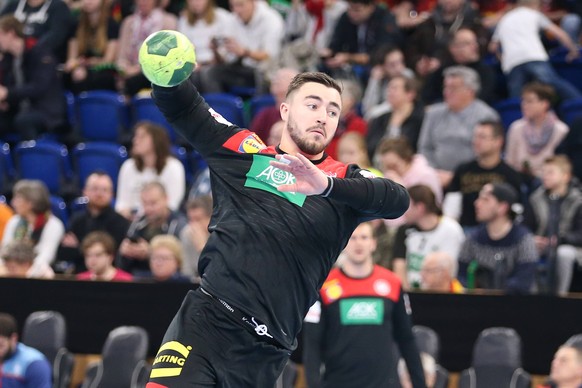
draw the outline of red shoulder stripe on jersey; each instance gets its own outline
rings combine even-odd
[[[255,133],[245,129],[236,133],[227,140],[222,146],[234,152],[241,153],[257,153],[266,148],[266,146],[264,143]]]
[[[400,296],[401,283],[398,277],[392,272],[376,265],[372,274],[366,278],[362,279],[357,279],[348,277],[339,269],[333,269],[324,283],[320,291],[321,298],[324,305],[330,304],[340,299],[358,296],[372,296],[390,299],[396,303]]]
[[[325,160],[318,164],[317,163],[317,167],[329,176],[332,177],[344,178],[346,176],[347,168],[345,164],[335,160],[328,155]]]

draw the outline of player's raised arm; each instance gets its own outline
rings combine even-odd
[[[140,49],[139,59],[144,75],[153,83],[153,98],[160,110],[171,124],[204,156],[221,146],[233,133],[239,130],[208,106],[193,84],[189,79],[196,64],[195,50],[187,37],[177,31],[163,30],[152,34],[145,40]]]

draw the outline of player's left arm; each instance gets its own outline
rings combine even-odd
[[[362,214],[362,218],[399,218],[409,207],[409,196],[407,190],[402,186],[388,179],[375,177],[373,174],[354,165],[349,165],[345,178],[330,178],[303,155],[276,155],[277,160],[270,163],[276,167],[293,174],[296,179],[295,183],[279,186],[278,191],[297,192],[307,195],[321,195],[347,204]]]
[[[399,349],[402,356],[405,361],[414,388],[426,388],[426,384],[422,365],[418,348],[412,331],[411,310],[408,296],[401,288],[398,301],[395,306],[393,312],[393,335],[398,344]]]

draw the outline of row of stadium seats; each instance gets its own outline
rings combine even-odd
[[[98,141],[121,142],[120,136],[136,123],[142,120],[148,120],[158,124],[167,129],[172,143],[176,143],[176,134],[157,107],[151,97],[141,95],[134,97],[128,106],[120,94],[110,91],[97,90],[80,93],[77,97],[67,92],[68,117],[72,127],[77,129],[83,141]],[[227,93],[215,93],[203,95],[207,102],[215,110],[231,122],[242,127],[248,126],[251,119],[263,108],[275,104],[273,96],[265,95],[252,97],[249,101],[247,110],[242,98],[236,95]]]

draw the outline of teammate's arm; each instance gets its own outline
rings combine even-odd
[[[306,316],[304,325],[302,330],[303,334],[303,353],[302,357],[305,370],[306,379],[308,388],[319,388],[321,385],[321,375],[322,355],[321,355],[323,331],[324,324],[322,320],[321,302],[317,301],[310,309]]]
[[[412,330],[411,314],[408,296],[401,288],[399,299],[394,309],[393,316],[394,338],[396,339],[401,354],[406,363],[412,383],[414,388],[426,388],[426,384],[424,376],[424,372],[420,357],[418,348]]]

